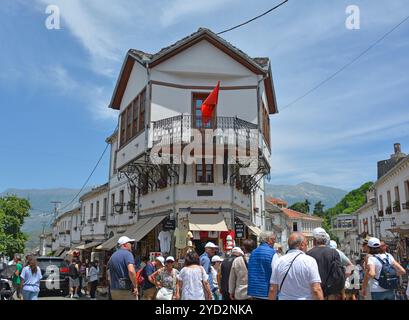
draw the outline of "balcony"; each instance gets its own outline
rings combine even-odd
[[[204,129],[210,129],[217,130],[215,136],[217,143],[223,144],[234,145],[237,143],[242,143],[246,145],[250,143],[251,146],[259,145],[259,134],[258,125],[249,122],[235,117],[227,117],[222,116],[213,118],[214,125]],[[182,115],[160,120],[153,123],[152,132],[152,140],[154,145],[189,144],[193,139],[193,129],[197,129],[195,128],[192,115]]]

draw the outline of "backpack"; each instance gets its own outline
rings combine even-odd
[[[398,284],[399,280],[396,271],[390,263],[388,258],[387,260],[387,258],[383,260],[377,256],[374,257],[382,264],[382,268],[378,279],[374,278],[378,281],[380,287],[387,290],[393,290],[398,288]]]
[[[333,294],[339,294],[345,286],[346,281],[344,268],[341,264],[341,263],[339,259],[333,259],[330,266],[329,273],[326,280],[324,284],[324,294],[325,296]],[[337,251],[333,251],[338,255]]]

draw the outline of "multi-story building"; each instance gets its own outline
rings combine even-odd
[[[150,54],[134,49],[128,51],[109,107],[119,111],[119,130],[107,140],[111,145],[111,159],[109,189],[109,212],[106,223],[109,239],[96,248],[102,250],[111,250],[120,236],[126,234],[136,239],[139,243],[137,247],[141,254],[162,250],[158,238],[161,233],[170,231],[173,239],[180,244],[175,247],[181,248],[184,234],[191,229],[196,245],[209,240],[222,244],[222,233],[234,229],[234,222],[240,218],[253,230],[265,229],[264,177],[269,174],[270,140],[269,115],[277,113],[277,108],[269,58],[252,58],[209,30],[203,28],[155,54]],[[210,119],[202,119],[201,106],[219,80],[220,84],[218,103]],[[233,157],[229,152],[234,146],[245,152],[242,156],[248,160],[252,154],[252,161],[246,163],[234,152]],[[201,139],[208,132],[206,144]],[[199,151],[197,146],[205,146]]]
[[[65,251],[67,252],[71,249],[72,245],[72,235],[73,225],[72,221],[74,216],[80,214],[80,207],[79,206],[62,213],[56,217],[52,224],[52,241],[51,248],[54,253],[54,255],[59,256]]]

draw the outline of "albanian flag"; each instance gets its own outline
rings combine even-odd
[[[220,81],[218,81],[217,85],[205,100],[202,104],[201,108],[203,125],[204,126],[210,121],[211,121],[213,114],[215,108],[218,102],[218,96],[220,84]]]

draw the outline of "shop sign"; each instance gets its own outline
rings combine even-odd
[[[235,225],[235,230],[236,238],[240,239],[244,238],[244,224],[240,222],[236,222]]]
[[[166,218],[163,223],[163,229],[166,230],[175,230],[176,226],[176,220],[172,220],[168,218]]]

